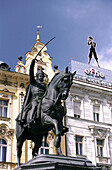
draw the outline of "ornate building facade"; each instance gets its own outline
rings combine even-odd
[[[69,128],[69,130],[66,135],[66,138],[62,136],[62,141],[61,145],[63,154],[69,156],[76,157],[74,156],[83,157],[82,156],[92,161],[93,164],[101,166],[106,169],[110,169],[112,162],[112,76],[112,71],[85,64],[72,61],[71,64],[71,72],[78,71],[74,78],[73,84],[70,91],[70,94],[66,102],[67,109],[67,113],[63,123]],[[15,119],[20,112],[23,104],[24,98],[26,92],[26,88],[29,83],[29,69],[31,61],[37,55],[39,51],[44,45],[44,43],[40,42],[39,32],[38,31],[36,42],[31,49],[31,51],[26,53],[26,62],[27,63],[23,64],[22,57],[20,56],[14,72],[10,71],[10,67],[4,62],[0,61],[0,169],[5,170],[9,170],[14,169],[17,165],[16,139],[15,132],[16,123]],[[45,46],[39,55],[36,62],[34,71],[36,72],[38,67],[43,67],[46,75],[44,82],[46,85],[52,78],[57,71],[58,71],[56,66],[54,71],[52,65],[52,59],[47,52],[47,47]],[[54,139],[55,137],[52,131],[48,135],[46,147],[43,142],[41,147],[38,153],[47,154],[57,154],[57,150],[54,146]],[[26,141],[23,146],[21,163],[24,163],[32,158],[32,149],[34,145],[32,141]]]
[[[102,169],[112,169],[112,71],[90,65],[85,64],[77,62],[72,60],[71,63],[71,72],[77,71],[76,75],[75,75],[72,87],[70,91],[70,95],[66,103],[67,106],[66,125],[69,129],[69,133],[68,131],[66,137],[67,152],[67,156],[72,156],[85,157],[90,160],[91,160],[94,165],[102,166]]]
[[[44,45],[40,40],[39,35],[39,30],[37,33],[37,37],[36,42],[32,48],[31,51],[26,53],[26,62],[27,63],[23,64],[22,57],[18,57],[19,60],[15,68],[15,72],[10,71],[10,67],[4,62],[0,61],[0,169],[9,169],[7,170],[14,169],[17,165],[17,160],[16,143],[16,139],[15,132],[16,122],[15,120],[17,116],[20,112],[23,104],[24,98],[26,91],[26,87],[28,86],[29,82],[29,69],[31,61],[37,55],[40,50]],[[46,51],[47,51],[47,47],[45,46],[39,55],[36,62],[34,70],[36,74],[36,72],[38,67],[43,67],[46,76],[44,81],[46,85],[51,79],[57,71],[57,66],[55,71],[52,68],[52,63],[51,59],[52,59]],[[48,153],[51,154],[55,154],[58,152],[57,151],[53,144],[54,140],[54,135],[51,130],[48,135],[46,147],[43,142],[39,152],[44,154]],[[26,141],[23,146],[21,162],[23,163],[27,161],[32,158],[32,154],[33,142],[31,141]]]

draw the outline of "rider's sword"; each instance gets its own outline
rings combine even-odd
[[[38,53],[35,58],[36,59],[39,54],[47,44],[51,42],[55,37],[54,37],[48,41],[41,49]]]

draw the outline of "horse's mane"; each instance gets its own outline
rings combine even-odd
[[[70,74],[70,72],[67,73],[63,71],[56,73],[49,83],[48,83],[45,94],[44,95],[45,97],[47,93],[50,86],[51,85],[54,83],[54,85],[57,81],[57,85],[59,81],[66,76],[69,76]]]
[[[50,85],[53,80],[54,82],[55,77],[58,77],[56,76],[60,74],[60,72],[59,72],[57,73],[56,73],[48,84],[48,87]]]
[[[56,73],[49,83],[47,87],[48,87],[54,82],[57,80],[57,82],[61,81],[59,80],[66,76],[70,74],[71,73],[66,73],[63,71]]]

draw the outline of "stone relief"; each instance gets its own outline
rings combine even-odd
[[[105,127],[104,129],[101,127],[102,128],[98,127],[94,127],[96,126],[92,127],[89,127],[90,131],[91,129],[91,134],[96,137],[105,138],[106,138],[107,134],[108,136],[110,132],[110,129],[106,129]]]
[[[5,126],[6,125],[1,125],[0,128],[0,135],[3,137],[8,137],[9,138],[13,135],[14,131],[13,129],[10,129]]]

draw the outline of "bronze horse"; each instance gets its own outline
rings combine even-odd
[[[54,129],[54,132],[56,136],[56,138],[54,142],[55,147],[58,148],[58,154],[61,155],[62,155],[62,153],[60,147],[61,137],[64,133],[63,123],[62,121],[65,114],[65,109],[63,105],[62,107],[62,100],[66,100],[68,96],[68,93],[72,84],[73,78],[76,72],[73,73],[73,74],[68,71],[68,67],[67,66],[66,70],[55,74],[55,75],[49,84],[48,83],[47,89],[43,98],[42,98],[39,111],[40,111],[40,115],[38,119],[35,119],[35,122],[31,125],[30,129],[27,125],[24,127],[16,121],[16,131],[17,145],[17,149],[18,165],[20,165],[20,161],[22,150],[22,146],[25,140],[32,140],[35,144],[32,153],[33,156],[37,156],[39,148],[41,147],[43,136],[47,136],[48,132],[49,131]],[[30,109],[29,112],[27,115],[27,120],[29,119],[28,117],[30,114]]]

